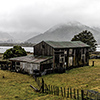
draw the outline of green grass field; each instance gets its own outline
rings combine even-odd
[[[42,93],[38,93],[33,90],[30,86],[30,84],[33,86],[37,87],[38,89],[38,87],[32,76],[22,74],[14,72],[0,70],[0,100],[61,100],[61,99],[63,100],[63,98],[59,96],[59,97],[51,95],[47,95]],[[4,76],[5,78],[2,77]]]
[[[14,72],[0,70],[0,100],[65,100],[67,99],[60,96],[54,96],[50,94],[44,94],[36,92],[30,87],[30,84],[38,88],[38,87],[32,76],[18,73]],[[93,61],[95,61],[95,66],[93,67],[91,66],[92,64],[92,60],[90,60],[90,66],[85,66],[83,67],[72,69],[68,71],[65,72],[67,73],[59,74],[52,74],[40,77],[41,78],[39,79],[44,78],[45,83],[48,84],[55,85],[61,87],[67,87],[65,88],[71,87],[77,89],[84,89],[82,90],[88,89],[95,90],[99,92],[100,92],[100,60],[98,59],[97,59]],[[5,78],[2,77],[4,76]]]

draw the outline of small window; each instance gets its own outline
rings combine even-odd
[[[64,51],[64,54],[67,54],[67,51]]]
[[[69,57],[69,66],[72,66],[73,64],[73,57]]]
[[[81,57],[82,60],[85,60],[85,54],[82,54]]]
[[[43,50],[45,47],[45,45],[42,45]]]
[[[64,55],[60,55],[60,60],[59,58],[60,61],[58,62],[63,63],[64,61]]]
[[[69,49],[69,54],[72,54],[73,49]]]

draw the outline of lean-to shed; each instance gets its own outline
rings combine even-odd
[[[25,72],[26,72],[30,74],[33,74],[33,70],[39,69],[37,70],[44,71],[42,70],[46,69],[48,68],[46,67],[51,68],[52,61],[52,57],[48,56],[49,57],[45,56],[38,56],[30,55],[28,56],[18,57],[14,58],[10,58],[10,61],[12,61],[12,68],[13,66],[18,73],[18,71]]]

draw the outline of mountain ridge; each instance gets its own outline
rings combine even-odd
[[[98,28],[97,30],[96,27],[93,28],[80,23],[81,22],[69,22],[68,24],[64,24],[66,23],[62,24],[56,25],[52,27],[45,32],[38,35],[27,40],[27,42],[32,43],[37,43],[44,40],[45,41],[70,41],[74,36],[75,35],[85,30],[92,32],[94,36],[98,43],[100,43],[100,38],[99,40],[100,33],[100,29]]]
[[[99,40],[100,34],[100,28],[98,27],[91,27],[83,24],[79,22],[73,21],[75,22],[61,23],[56,25],[48,29],[48,30],[43,33],[39,34],[41,32],[27,32],[29,31],[25,32],[6,32],[0,31],[0,43],[12,43],[17,42],[15,43],[24,42],[33,43],[37,43],[41,41],[70,41],[74,36],[75,35],[85,30],[92,32],[94,36],[97,41],[98,44],[100,44],[100,38]]]

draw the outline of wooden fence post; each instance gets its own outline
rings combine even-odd
[[[61,94],[63,97],[63,91],[61,86]]]
[[[82,100],[84,100],[84,92],[85,91],[81,90],[81,96]]]
[[[69,98],[69,87],[67,90],[67,98]]]
[[[42,93],[44,93],[44,81],[42,77]]]
[[[73,92],[74,92],[74,99],[76,99],[76,93],[75,88]]]
[[[77,88],[77,100],[79,100],[79,90]]]
[[[72,88],[70,88],[70,96],[72,99]]]
[[[66,90],[64,86],[64,97],[66,97]]]

